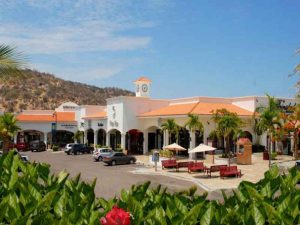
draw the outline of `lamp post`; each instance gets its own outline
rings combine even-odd
[[[56,136],[57,122],[57,112],[55,111],[52,115],[52,116],[55,120],[55,122],[56,123],[52,124],[52,144],[55,143],[56,145]]]

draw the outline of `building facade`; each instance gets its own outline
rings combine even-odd
[[[151,81],[144,76],[134,82],[135,88],[136,96],[122,96],[107,99],[107,104],[103,106],[84,105],[80,106],[72,102],[68,102],[63,104],[54,110],[28,110],[24,111],[17,116],[18,122],[22,130],[15,136],[15,142],[30,142],[28,141],[39,139],[48,144],[56,143],[62,145],[70,142],[74,142],[73,137],[75,133],[82,132],[82,136],[79,141],[84,143],[125,149],[132,154],[145,154],[153,149],[161,149],[163,146],[175,141],[176,137],[161,129],[161,125],[172,117],[180,127],[177,143],[185,147],[191,149],[195,147],[200,143],[211,144],[219,148],[224,148],[225,144],[223,140],[212,140],[210,133],[215,130],[216,126],[212,118],[212,113],[218,109],[226,109],[237,114],[244,121],[243,131],[252,142],[266,145],[267,137],[265,134],[259,137],[255,136],[253,113],[257,107],[268,105],[268,98],[257,96],[230,98],[200,97],[195,97],[176,99],[154,99],[150,98]],[[196,131],[190,131],[184,127],[188,119],[188,114],[194,114],[198,115],[204,127],[203,133]],[[280,98],[280,103],[282,107],[287,107],[296,104],[296,99]],[[288,153],[290,148],[290,144],[288,140],[282,147],[284,152]]]

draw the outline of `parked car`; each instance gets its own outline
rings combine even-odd
[[[103,157],[107,156],[113,153],[113,150],[108,148],[99,148],[93,151],[93,157],[95,161],[102,161],[103,159]]]
[[[28,162],[29,161],[29,157],[27,155],[21,154],[20,154],[18,150],[13,150],[14,152],[14,154],[18,154],[20,158],[21,158],[23,162]],[[4,154],[2,153],[4,152],[0,151],[0,157]]]
[[[79,153],[83,153],[81,154],[88,153],[92,153],[94,149],[93,147],[88,146],[85,144],[76,144],[72,145],[70,152],[70,154],[73,153],[71,154],[77,155]]]
[[[33,141],[32,140],[29,144],[29,148],[32,152],[35,151],[39,152],[40,151],[46,151],[46,145],[43,141],[37,140]]]
[[[66,146],[64,148],[64,152],[68,154],[69,156],[72,146],[76,143],[70,143],[66,144]]]
[[[15,145],[15,149],[16,147],[18,151],[25,151],[29,149],[29,144],[24,142],[20,142],[16,144]]]
[[[119,152],[113,152],[112,154],[107,156],[103,157],[103,162],[109,165],[113,166],[117,164],[132,164],[136,162],[136,158],[134,156],[130,156],[123,154],[125,153]]]

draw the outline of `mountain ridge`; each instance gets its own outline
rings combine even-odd
[[[61,104],[70,101],[80,105],[106,105],[106,98],[121,96],[134,96],[133,92],[123,89],[115,87],[107,87],[101,88],[94,85],[90,85],[78,82],[69,81],[59,78],[54,75],[49,73],[26,69],[28,70],[23,70],[22,76],[18,75],[9,77],[0,77],[0,107],[3,111],[14,112],[19,112],[23,110],[53,110]]]

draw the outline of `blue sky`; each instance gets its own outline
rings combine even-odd
[[[217,1],[199,0],[184,1],[168,0],[68,0],[0,0],[0,42],[17,46],[28,58],[29,66],[43,72],[49,72],[64,79],[82,82],[101,87],[112,86],[134,90],[132,81],[141,76],[148,76],[152,81],[152,98],[173,98],[193,96],[221,96],[226,97],[270,94],[285,97],[292,97],[296,94],[295,84],[297,77],[288,78],[296,64],[300,62],[300,56],[295,55],[296,49],[300,47],[300,13],[300,1],[277,0],[251,1],[232,0],[228,1],[221,0]]]

